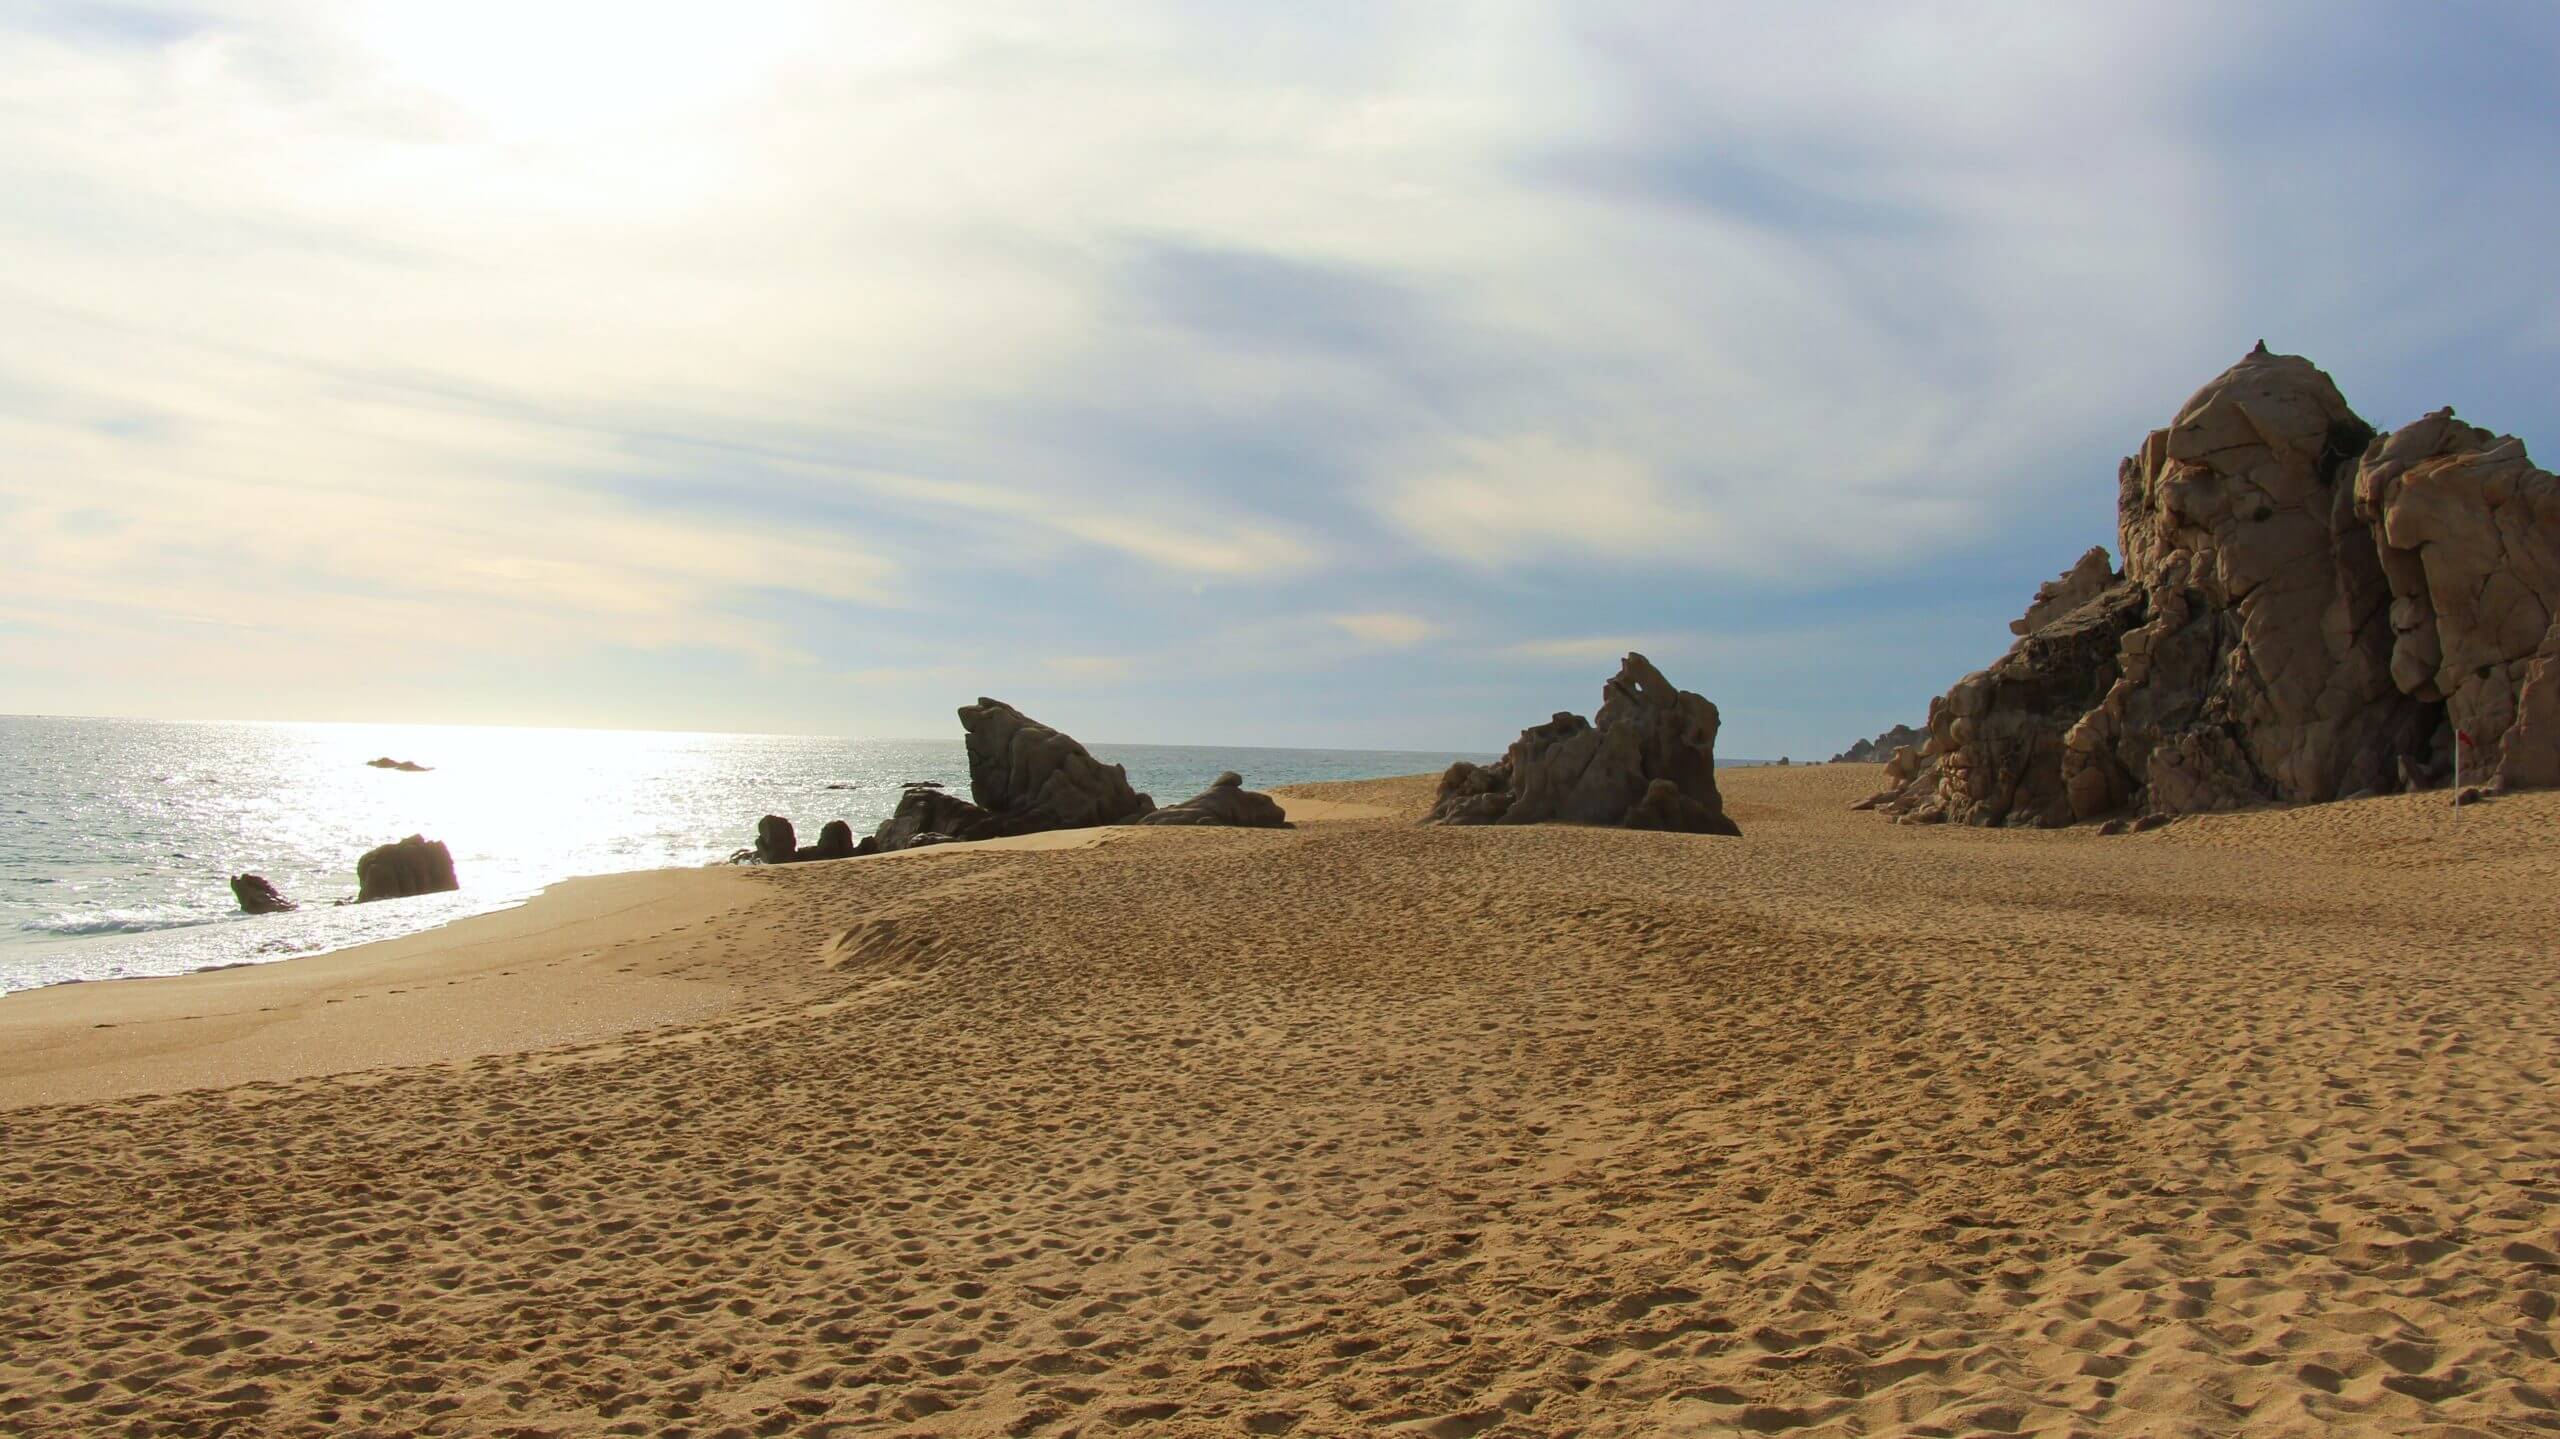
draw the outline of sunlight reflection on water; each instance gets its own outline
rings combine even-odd
[[[0,991],[74,979],[160,974],[325,950],[413,931],[519,901],[568,876],[720,862],[751,841],[757,816],[781,812],[812,836],[823,819],[844,818],[865,833],[888,813],[904,780],[938,780],[966,793],[965,757],[959,742],[397,725],[180,723],[0,717]],[[1223,768],[1239,768],[1256,786],[1438,769],[1450,756],[1427,753],[1093,745],[1097,755],[1129,766],[1132,783],[1166,801],[1188,797]],[[449,843],[463,892],[342,908],[329,902],[355,893],[354,861],[365,850],[415,832]],[[305,908],[289,915],[240,915],[226,879],[235,872],[260,872]],[[429,765],[427,774],[368,768],[377,756]]]

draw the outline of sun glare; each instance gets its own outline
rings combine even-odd
[[[816,12],[791,2],[707,5],[651,0],[548,0],[530,4],[491,0],[376,0],[359,11],[357,37],[396,84],[427,91],[452,104],[500,139],[564,139],[648,127],[728,103],[748,93],[808,38]]]

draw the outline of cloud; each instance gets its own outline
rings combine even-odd
[[[1501,440],[1462,440],[1449,455],[1408,476],[1388,476],[1380,503],[1385,516],[1416,542],[1473,563],[1488,566],[1530,551],[1576,550],[1604,558],[1661,556],[1702,548],[1714,533],[1711,519],[1662,482],[1640,458],[1619,451],[1570,443],[1535,432]]]
[[[1126,679],[1135,672],[1135,662],[1127,657],[1113,656],[1050,656],[1043,659],[1042,665],[1050,674],[1063,680],[1089,682],[1114,682]]]
[[[1364,643],[1389,648],[1410,648],[1441,633],[1441,627],[1417,614],[1381,611],[1364,613],[1337,614],[1328,617],[1332,624],[1346,634]]]
[[[1494,653],[1506,661],[1536,664],[1583,664],[1617,660],[1629,653],[1665,649],[1659,638],[1649,639],[1639,636],[1614,635],[1552,638],[1516,642],[1499,648]]]
[[[1822,659],[1846,673],[1906,675],[1978,664],[2036,582],[2109,536],[2114,456],[2261,333],[2334,369],[2378,421],[2452,402],[2530,438],[2560,425],[2546,383],[2560,340],[2536,241],[2560,215],[2546,151],[2560,19],[2531,7],[1796,6],[1485,0],[1431,13],[1108,1],[1067,13],[999,1],[45,5],[0,16],[0,496],[12,533],[0,595],[49,674],[144,675],[199,662],[164,700],[283,655],[390,681],[423,650],[619,678],[619,695],[734,689],[753,706],[861,724],[871,675],[884,695],[945,684],[957,654],[986,685],[1057,678],[1050,656],[1198,656],[1255,635],[1220,680],[1253,716],[1356,672],[1378,706],[1432,681],[1437,650],[1528,639],[1519,663],[1614,658],[1571,638],[1777,631],[1836,613],[1925,606],[1945,633],[1890,650],[1858,624]],[[1161,703],[1191,668],[1149,661],[1112,678],[1125,732],[1174,733]],[[2409,216],[2494,213],[2495,224],[2410,224]]]

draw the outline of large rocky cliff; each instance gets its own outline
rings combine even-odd
[[[2460,745],[2463,777],[2509,787],[2560,782],[2560,480],[2531,466],[2522,443],[2435,413],[2390,435],[2377,435],[2314,364],[2260,347],[2194,396],[2119,469],[2119,573],[2083,561],[2038,594],[2009,653],[1932,703],[1924,741],[1889,767],[1892,786],[1864,803],[1910,821],[2052,826],[2117,814],[2187,813],[2271,802],[2311,802],[2444,782]]]

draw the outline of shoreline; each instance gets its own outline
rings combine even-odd
[[[1051,852],[1102,845],[1132,829],[1101,826],[786,866],[720,864],[613,872],[564,879],[517,900],[400,935],[335,949],[166,974],[71,980],[0,994],[0,1112],[31,1105],[79,1102],[434,1063],[600,1041],[638,1030],[705,1019],[742,991],[733,981],[634,973],[640,966],[607,963],[647,923],[725,903],[724,916],[745,913],[761,877],[880,862],[919,863],[938,857]],[[1382,808],[1282,793],[1295,822],[1316,823],[1387,814]],[[464,986],[483,1014],[458,1022],[432,992]],[[358,1020],[329,1009],[356,1001],[371,1005]]]

